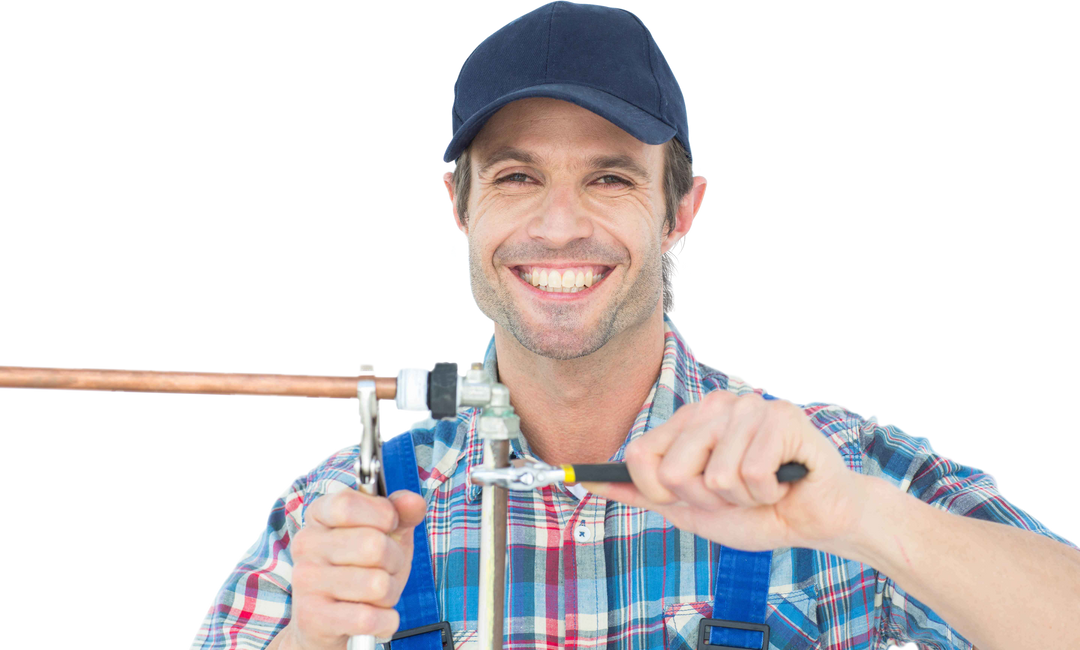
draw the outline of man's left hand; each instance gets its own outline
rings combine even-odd
[[[658,512],[677,527],[725,545],[748,551],[763,551],[781,547],[834,548],[855,533],[862,514],[866,490],[864,477],[848,469],[836,447],[813,425],[799,407],[783,400],[765,400],[755,393],[739,396],[717,389],[699,402],[684,405],[667,421],[627,445],[625,457],[634,484],[588,483],[585,488],[594,494]],[[809,473],[795,483],[779,483],[775,474],[779,467],[788,462],[802,463]]]

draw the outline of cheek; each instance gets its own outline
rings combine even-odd
[[[523,218],[528,215],[534,214],[542,207],[544,196],[540,191],[503,192],[490,190],[478,194],[472,213],[479,218],[485,218],[491,221],[505,221]]]

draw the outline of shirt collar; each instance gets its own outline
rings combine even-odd
[[[623,461],[626,445],[647,431],[667,421],[677,408],[688,402],[698,401],[702,398],[701,370],[692,352],[668,316],[664,315],[664,351],[657,378],[635,419],[623,443],[610,459],[613,463]],[[482,463],[483,445],[476,432],[479,416],[479,409],[473,408],[463,413],[459,419],[457,440],[464,443],[464,453],[456,456],[458,460],[465,458],[466,465],[467,500],[471,503],[479,501],[483,487],[471,483],[469,475],[473,469]],[[494,336],[488,346],[484,361],[484,370],[492,380],[498,381],[498,370]],[[520,458],[536,460],[523,436],[511,440],[511,459]]]

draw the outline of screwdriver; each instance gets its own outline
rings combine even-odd
[[[471,471],[471,482],[478,485],[486,486],[491,485],[519,491],[536,489],[557,483],[597,482],[628,483],[632,481],[627,465],[623,463],[577,464],[566,464],[555,466],[540,462],[528,462],[523,465],[503,468],[477,468]],[[804,477],[808,472],[807,468],[800,463],[785,463],[775,472],[779,482],[794,482]]]

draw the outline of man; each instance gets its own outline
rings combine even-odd
[[[925,441],[828,404],[792,405],[698,362],[666,314],[671,298],[663,256],[689,231],[705,194],[706,180],[690,173],[691,150],[682,96],[674,77],[645,27],[631,13],[599,7],[553,2],[511,23],[480,45],[462,68],[455,91],[454,134],[445,156],[458,165],[445,179],[458,228],[468,237],[473,292],[479,307],[496,325],[484,368],[510,389],[524,438],[513,441],[515,456],[553,463],[627,461],[634,485],[557,486],[510,496],[507,647],[697,648],[699,622],[725,586],[712,578],[724,548],[771,553],[766,617],[772,648],[882,648],[890,641],[959,648],[1048,647],[1080,636],[1080,552],[1001,497],[991,477],[936,456]],[[273,510],[265,532],[222,589],[194,645],[203,647],[344,648],[349,635],[388,636],[398,628],[397,602],[411,569],[413,529],[426,515],[439,614],[453,629],[455,648],[475,647],[479,493],[468,477],[480,459],[475,409],[452,422],[413,431],[423,496],[402,491],[382,500],[357,493],[350,473],[357,449],[344,449],[295,483]],[[798,483],[778,484],[775,469],[788,462],[802,463],[810,472]]]

